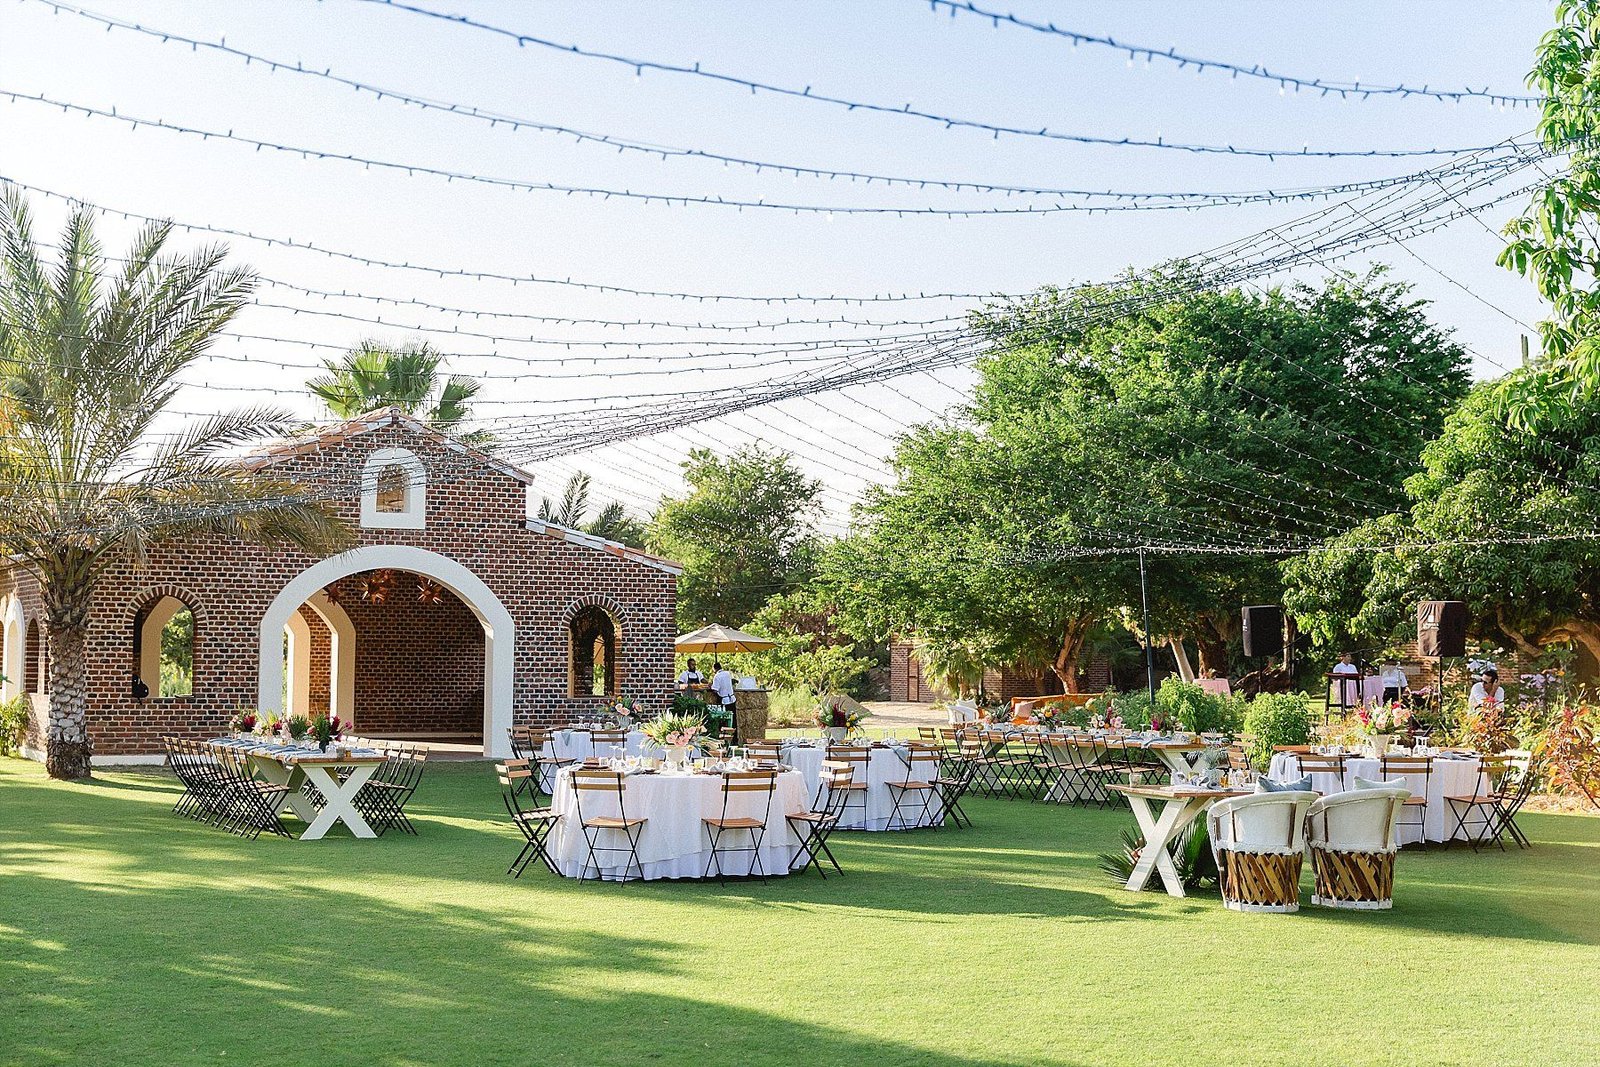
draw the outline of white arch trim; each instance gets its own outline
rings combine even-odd
[[[365,528],[396,529],[425,529],[426,523],[427,471],[421,460],[411,451],[396,448],[374,450],[367,458],[361,476],[360,525]],[[403,505],[399,511],[381,511],[378,506],[379,484],[384,470],[399,467],[405,479]]]
[[[0,626],[3,630],[3,660],[0,664],[0,673],[5,679],[0,689],[0,699],[8,700],[22,693],[25,673],[25,650],[26,618],[19,598],[9,594],[0,606]]]
[[[291,614],[326,585],[353,574],[373,569],[390,568],[423,575],[443,584],[470,608],[485,630],[485,681],[484,754],[501,758],[510,755],[509,734],[513,712],[515,625],[509,612],[493,592],[467,568],[449,557],[415,547],[399,545],[362,546],[318,562],[291,580],[273,599],[261,621],[259,630],[258,705],[265,712],[283,713],[284,669],[282,651],[283,632]]]
[[[286,677],[287,711],[291,714],[310,715],[310,673],[311,639],[310,628],[303,614],[298,610],[291,613],[284,631],[287,639],[286,659]]]
[[[320,590],[306,602],[329,629],[331,637],[329,693],[330,711],[345,723],[356,725],[354,691],[357,640],[354,626],[342,605],[328,599],[325,593]]]

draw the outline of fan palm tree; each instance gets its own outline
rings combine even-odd
[[[55,778],[88,776],[86,626],[95,586],[110,566],[132,559],[137,564],[156,542],[192,535],[219,534],[322,551],[336,547],[348,537],[342,523],[304,487],[242,469],[227,455],[246,444],[292,430],[289,413],[257,408],[203,417],[178,432],[156,437],[150,429],[180,387],[176,376],[201,355],[250,297],[256,280],[247,270],[223,267],[224,249],[209,247],[189,256],[163,256],[171,224],[151,224],[140,231],[120,268],[108,268],[87,209],[74,208],[62,232],[58,263],[48,266],[35,243],[27,203],[14,188],[0,194],[0,483],[11,489],[6,508],[0,509],[0,551],[40,581],[51,662],[46,767]]]
[[[573,474],[567,482],[559,503],[545,496],[537,513],[540,519],[570,528],[582,530],[593,535],[631,545],[643,545],[646,532],[644,523],[628,514],[622,502],[613,501],[602,508],[593,521],[585,521],[589,503],[590,476],[581,471]]]
[[[480,387],[477,381],[460,375],[440,376],[444,357],[426,342],[410,342],[397,348],[367,339],[339,358],[324,362],[325,374],[307,382],[309,389],[336,419],[349,419],[379,408],[392,406],[426,421],[431,427],[448,432],[455,432],[470,416],[470,404]],[[485,444],[492,440],[487,433],[480,431],[463,436],[472,443]]]

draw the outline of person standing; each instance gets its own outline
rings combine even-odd
[[[1409,689],[1409,679],[1397,659],[1384,662],[1380,670],[1380,681],[1382,688],[1382,699],[1385,705],[1399,701],[1405,691]]]
[[[686,668],[677,678],[677,687],[682,690],[690,690],[705,684],[705,675],[698,670],[694,658],[689,658]]]
[[[730,670],[718,663],[714,663],[714,674],[710,686],[731,722],[736,701],[733,676]]]

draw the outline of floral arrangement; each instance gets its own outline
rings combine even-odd
[[[853,732],[860,728],[863,717],[861,713],[847,706],[842,697],[834,696],[824,700],[817,710],[814,721],[819,728],[842,728]]]
[[[282,731],[283,717],[269,713],[259,717],[255,729],[256,734],[268,740],[275,740]]]
[[[231,721],[231,727],[235,732],[244,733],[254,733],[260,720],[257,714],[253,709],[240,708],[233,717]]]
[[[641,717],[641,707],[638,701],[631,697],[624,697],[613,703],[611,709],[617,716],[636,720]]]
[[[1164,733],[1171,729],[1171,725],[1167,720],[1163,712],[1159,708],[1152,711],[1150,718],[1150,730],[1157,733]]]
[[[1058,702],[1050,702],[1038,706],[1034,713],[1039,725],[1050,730],[1057,730],[1066,723],[1065,708]]]
[[[691,746],[698,743],[707,732],[706,720],[700,716],[689,714],[669,714],[661,716],[646,725],[643,731],[650,740],[663,747],[672,748]]]
[[[346,727],[337,716],[318,715],[311,724],[310,732],[317,742],[320,748],[325,752],[331,742],[342,737]]]
[[[303,741],[310,731],[312,724],[307,716],[296,714],[284,719],[282,728],[287,734],[290,740],[297,742]]]
[[[1400,731],[1411,718],[1411,711],[1398,701],[1387,704],[1378,703],[1371,706],[1362,705],[1355,708],[1355,716],[1364,732],[1368,735],[1391,734]]]
[[[1124,721],[1122,717],[1114,712],[1102,715],[1098,714],[1091,717],[1090,722],[1090,728],[1097,730],[1124,730]]]

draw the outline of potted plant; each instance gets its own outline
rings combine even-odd
[[[814,721],[828,739],[836,741],[844,740],[849,734],[860,729],[862,716],[859,712],[848,707],[841,696],[832,696],[823,701],[816,713]]]
[[[688,762],[689,751],[706,734],[706,723],[702,717],[688,714],[665,714],[645,726],[644,734],[653,742],[667,750],[669,766],[682,767]]]

